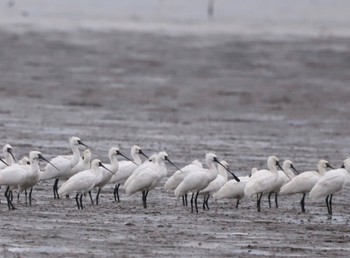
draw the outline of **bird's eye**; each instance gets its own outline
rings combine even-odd
[[[102,166],[102,162],[99,162],[99,166]]]

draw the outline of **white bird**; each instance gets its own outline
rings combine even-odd
[[[350,158],[345,159],[341,168],[328,171],[326,174],[320,177],[315,185],[311,190],[309,195],[312,200],[326,197],[326,202],[329,218],[329,220],[332,216],[332,198],[334,194],[342,190],[345,185],[350,182]]]
[[[282,187],[279,193],[282,195],[288,195],[297,194],[301,193],[303,195],[300,203],[302,212],[305,213],[305,197],[307,193],[309,193],[316,183],[317,183],[318,179],[326,173],[326,169],[329,168],[333,169],[328,162],[329,161],[324,160],[320,160],[318,163],[318,172],[316,171],[307,171],[300,174],[296,176],[289,182]]]
[[[85,149],[82,154],[78,163],[69,171],[68,172],[66,176],[69,178],[74,175],[80,172],[88,169],[91,167],[91,163],[92,155],[90,149]]]
[[[203,166],[201,162],[197,160],[193,160],[191,163],[191,164],[184,166],[181,170],[177,170],[172,176],[168,178],[164,186],[165,189],[169,191],[174,191],[178,185],[182,182],[185,177],[193,171],[198,169],[199,168],[203,168]]]
[[[292,170],[293,169],[298,175],[299,173],[295,168],[292,161],[288,160],[285,160],[282,167],[284,171],[278,170],[278,177],[276,182],[275,183],[274,187],[268,196],[269,207],[271,208],[271,196],[274,192],[275,194],[275,203],[277,209],[278,207],[278,194],[282,186],[289,182],[289,181],[296,176]]]
[[[94,188],[98,187],[98,191],[96,197],[96,205],[98,205],[99,195],[102,188],[109,183],[112,177],[113,176],[118,172],[119,172],[120,165],[118,161],[116,156],[119,155],[123,156],[124,158],[129,159],[125,155],[120,152],[119,148],[115,147],[111,147],[108,155],[110,160],[110,164],[104,164],[104,165],[108,170],[105,169],[101,167],[100,169],[102,174],[102,178],[99,179],[96,183],[94,187]],[[109,172],[111,171],[112,173]]]
[[[114,197],[115,201],[120,201],[119,194],[119,189],[120,185],[125,183],[125,182],[138,166],[142,164],[142,159],[141,161],[140,154],[141,154],[147,158],[148,160],[148,156],[142,151],[141,147],[134,145],[131,149],[131,156],[133,160],[133,161],[128,160],[126,161],[120,161],[119,163],[119,167],[118,172],[113,175],[109,183],[114,185]]]
[[[30,189],[29,194],[29,204],[31,207],[32,199],[32,194],[33,188],[39,181],[41,174],[40,168],[39,165],[39,159],[44,160],[49,163],[51,163],[46,159],[45,159],[39,151],[31,151],[29,154],[30,165],[27,165],[29,164],[23,166],[26,170],[27,171],[26,175],[25,180],[20,183],[19,186],[19,191],[20,193],[24,191],[25,191],[25,195],[26,205],[27,203],[27,189]]]
[[[159,153],[155,153],[152,155],[146,160],[138,167],[132,173],[127,179],[124,184],[123,186],[124,190],[128,185],[138,174],[142,173],[144,169],[153,163],[155,164],[157,160],[158,154]]]
[[[231,199],[236,199],[236,206],[234,207],[238,208],[240,200],[245,197],[244,191],[246,183],[247,183],[250,177],[248,176],[237,177],[241,180],[238,183],[237,181],[233,179],[228,181],[216,192],[212,195],[214,199],[214,200],[218,200],[226,198]],[[252,174],[258,170],[256,168],[252,168]]]
[[[5,195],[6,196],[9,209],[15,209],[12,203],[12,199],[9,193],[13,189],[19,186],[21,192],[22,191],[28,188],[31,188],[30,194],[29,196],[31,205],[31,196],[32,188],[38,181],[40,171],[39,164],[39,159],[42,159],[48,162],[42,155],[39,151],[30,151],[30,165],[24,165],[15,164],[11,165],[0,171],[0,185],[4,185],[8,187],[7,188]]]
[[[246,184],[245,189],[245,196],[251,196],[255,194],[257,194],[257,211],[260,212],[260,207],[261,199],[264,193],[269,193],[274,189],[275,185],[276,182],[278,178],[278,174],[276,166],[280,167],[280,169],[282,169],[276,156],[269,156],[268,158],[267,165],[269,169],[269,170],[264,169],[256,171],[250,178]]]
[[[182,182],[184,178],[194,171],[197,171],[198,168],[203,169],[203,166],[201,162],[197,160],[193,160],[191,164],[187,165],[179,170],[178,170],[170,177],[169,177],[164,186],[165,189],[169,191],[174,191],[178,185]],[[186,206],[187,206],[187,195],[183,196],[182,195],[183,205]]]
[[[184,179],[177,187],[175,190],[175,194],[177,198],[178,198],[192,192],[191,203],[191,211],[193,214],[193,200],[195,203],[196,212],[198,213],[197,199],[199,192],[208,186],[210,182],[216,178],[218,172],[215,163],[220,163],[218,160],[216,155],[212,153],[206,153],[206,163],[209,169],[198,168],[187,176]],[[238,182],[240,180],[233,174],[232,174]]]
[[[13,153],[13,149],[11,145],[9,144],[5,144],[3,147],[2,151],[3,151],[4,160],[5,162],[0,163],[0,169],[4,169],[4,168],[13,164],[17,161]]]
[[[26,156],[22,157],[18,162],[18,164],[23,165],[30,165],[30,159]]]
[[[60,170],[57,171],[50,163],[46,166],[44,171],[41,176],[41,181],[43,181],[51,179],[55,179],[55,182],[53,186],[54,198],[59,198],[59,195],[57,194],[58,184],[59,179],[68,179],[71,169],[79,162],[80,158],[80,153],[78,147],[80,144],[92,150],[92,148],[83,143],[80,138],[76,137],[72,137],[68,140],[73,153],[73,155],[69,155],[65,156],[61,155],[54,158],[49,161],[53,164]]]
[[[167,170],[164,162],[167,161],[171,164],[177,168],[170,160],[167,153],[164,151],[158,153],[155,163],[151,162],[147,162],[144,166],[142,165],[137,168],[134,172],[135,176],[126,184],[125,189],[126,194],[131,195],[137,192],[141,191],[142,195],[143,207],[147,209],[147,198],[148,192],[154,188],[158,185],[159,181],[167,175]]]
[[[218,166],[217,169],[218,169],[218,173],[215,179],[209,183],[209,185],[205,188],[199,192],[199,195],[204,195],[203,208],[204,211],[206,207],[209,211],[209,207],[208,202],[211,195],[212,194],[217,191],[227,182],[228,178],[227,169],[229,169],[229,165],[226,161],[222,160],[220,162],[222,166]]]
[[[76,193],[76,202],[78,209],[83,209],[83,205],[82,200],[83,195],[89,192],[93,189],[95,185],[103,176],[101,171],[98,167],[102,167],[111,173],[113,173],[106,168],[99,159],[96,159],[91,162],[91,168],[87,170],[82,171],[74,175],[70,178],[64,183],[62,185],[58,190],[58,195],[65,196],[71,193]],[[80,194],[80,199],[79,197]]]

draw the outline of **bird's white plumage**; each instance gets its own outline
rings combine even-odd
[[[259,193],[268,193],[272,192],[275,187],[275,184],[278,178],[277,170],[276,166],[276,162],[278,162],[278,158],[274,156],[270,156],[268,159],[267,164],[269,170],[264,169],[256,171],[250,178],[247,183],[245,189],[245,194],[246,196],[250,196]]]
[[[166,157],[168,157],[167,153],[163,151],[158,154],[156,158],[155,163],[151,162],[146,163],[145,166],[140,166],[133,172],[137,174],[126,184],[125,189],[126,194],[131,195],[137,192],[142,191],[148,191],[156,187],[161,179],[165,177],[167,173],[167,170],[164,162]]]
[[[125,160],[119,162],[119,167],[118,172],[113,175],[109,183],[112,184],[123,184],[135,170],[138,166],[142,164],[142,161],[140,157],[139,153],[141,149],[139,146],[135,145],[131,148],[131,156],[134,162]]]
[[[169,191],[171,191],[175,190],[178,185],[182,182],[184,178],[194,171],[197,171],[198,168],[203,169],[202,163],[197,160],[193,160],[191,164],[187,165],[179,170],[176,171],[172,176],[168,178],[164,186],[165,189]]]
[[[229,169],[229,166],[227,162],[223,160],[219,162],[224,166],[218,165],[217,170],[218,168],[218,173],[215,179],[210,182],[207,187],[200,191],[199,194],[204,195],[211,194],[217,191],[227,182],[228,176],[226,168]]]
[[[192,193],[201,191],[209,185],[209,183],[215,179],[218,173],[216,165],[214,163],[214,159],[216,159],[216,155],[212,153],[208,153],[207,155],[206,153],[206,161],[208,168],[208,169],[199,168],[199,167],[187,176],[184,179],[177,187],[174,192],[175,192],[175,196],[179,198],[180,197],[192,192]]]
[[[320,160],[318,163],[318,172],[316,171],[306,171],[296,176],[289,182],[282,187],[279,194],[286,195],[302,193],[306,193],[310,192],[313,187],[317,182],[320,177],[325,174],[328,161],[324,160]]]
[[[119,167],[119,163],[117,157],[117,156],[119,152],[119,148],[117,147],[111,147],[108,153],[110,164],[104,164],[104,165],[108,170],[102,167],[100,167],[100,170],[102,174],[102,177],[96,182],[95,187],[102,188],[107,184],[111,181],[110,180],[114,174],[115,175],[118,171]]]
[[[96,159],[92,161],[90,169],[82,171],[76,174],[67,180],[58,190],[58,194],[61,196],[65,196],[71,193],[77,193],[84,194],[91,190],[95,186],[96,182],[102,178],[102,174],[99,168],[101,161],[98,159]]]
[[[69,143],[73,153],[73,155],[69,155],[65,156],[61,155],[54,158],[50,160],[51,163],[58,168],[58,170],[50,164],[47,164],[41,176],[41,180],[43,181],[56,178],[61,179],[68,179],[70,174],[71,169],[79,162],[80,158],[80,153],[78,147],[80,143],[80,139],[77,137],[71,137],[69,141]]]
[[[215,200],[226,199],[224,198],[232,199],[236,199],[240,200],[240,199],[244,198],[245,194],[244,193],[245,186],[248,180],[249,180],[249,176],[243,176],[238,178],[241,180],[238,183],[237,181],[233,179],[228,181],[216,192],[212,195]]]
[[[331,194],[337,193],[337,192],[341,191],[345,184],[349,183],[350,181],[350,173],[349,175],[350,167],[350,158],[347,158],[349,159],[344,160],[344,168],[334,169],[329,171],[319,178],[317,182],[310,192],[310,198],[315,200],[316,199],[323,198]]]

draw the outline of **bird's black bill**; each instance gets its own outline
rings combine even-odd
[[[0,161],[2,162],[7,166],[9,166],[9,164],[7,164],[0,156]]]
[[[299,174],[301,173],[297,170],[296,169],[292,163],[291,168],[291,170],[292,168],[294,172],[298,174]]]
[[[183,174],[183,171],[179,168],[172,162],[171,161],[167,156],[165,159],[178,170],[182,172]]]
[[[110,170],[101,163],[100,166],[101,167],[102,167],[114,175],[114,172]]]
[[[13,159],[17,164],[17,160],[14,155],[12,151],[13,150],[8,150],[9,153],[12,157]]]
[[[335,169],[328,163],[326,163],[326,167],[333,169]],[[341,168],[345,168],[345,165],[343,164],[344,167]]]
[[[43,160],[50,164],[58,171],[60,170],[53,164],[45,158],[40,154],[39,153],[38,157]]]
[[[91,151],[95,151],[96,150],[91,147],[82,142],[83,141],[78,141],[79,144],[84,146],[87,147],[87,148],[93,150]]]
[[[149,158],[140,148],[139,153],[142,154],[147,160]]]
[[[220,162],[216,159],[214,159],[214,161],[226,169],[233,177],[237,182],[240,182],[240,179],[232,172]]]
[[[138,166],[139,165],[125,155],[119,151],[118,154],[119,155],[132,162],[136,165]]]
[[[283,169],[279,163],[278,161],[276,164],[281,170],[282,171],[284,172],[287,177],[291,180],[291,178]]]

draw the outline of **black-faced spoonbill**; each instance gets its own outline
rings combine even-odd
[[[274,187],[270,193],[268,195],[269,208],[271,208],[271,196],[274,192],[275,196],[275,205],[277,209],[278,207],[278,194],[282,186],[289,182],[291,179],[295,177],[294,170],[298,175],[299,173],[295,168],[292,161],[288,160],[285,160],[282,167],[284,171],[278,170],[278,177]]]
[[[59,170],[58,171],[50,164],[47,165],[41,177],[41,181],[45,181],[51,179],[55,179],[55,182],[53,186],[54,198],[59,198],[59,195],[57,194],[58,184],[59,179],[68,179],[70,174],[71,169],[79,162],[80,158],[80,153],[78,147],[80,144],[92,150],[92,148],[83,143],[80,138],[74,136],[69,139],[69,143],[73,153],[73,155],[63,156],[63,155],[53,158],[50,162],[56,166]]]
[[[196,211],[198,214],[198,208],[197,201],[199,192],[208,186],[210,182],[216,178],[218,172],[215,163],[222,164],[218,160],[216,155],[212,153],[206,153],[206,162],[209,169],[194,168],[194,171],[184,178],[184,179],[178,186],[175,190],[175,194],[177,198],[185,195],[191,192],[192,193],[191,202],[191,211],[193,214],[193,200],[195,204]],[[235,179],[235,180],[239,181],[239,179],[231,172]]]
[[[204,196],[203,205],[203,210],[208,209],[209,211],[209,207],[208,202],[210,197],[213,193],[217,191],[227,182],[228,178],[227,169],[229,169],[229,165],[226,161],[222,160],[219,162],[223,165],[222,166],[218,166],[218,173],[215,179],[209,183],[209,185],[205,188],[199,192],[199,195],[203,195]]]
[[[269,156],[267,162],[268,170],[265,169],[256,171],[249,179],[245,187],[245,196],[251,196],[257,194],[257,211],[260,212],[260,207],[261,199],[264,193],[270,193],[274,189],[278,176],[277,166],[282,169],[276,156]]]
[[[329,161],[324,160],[320,160],[318,163],[318,172],[316,171],[307,171],[300,174],[296,176],[289,182],[282,187],[280,191],[280,195],[283,195],[302,194],[302,198],[300,203],[302,212],[305,213],[305,198],[306,194],[310,192],[321,176],[322,176],[326,173],[326,169],[329,168],[333,169],[328,162]]]
[[[31,205],[31,198],[32,187],[37,184],[40,175],[39,160],[41,159],[50,162],[42,156],[40,152],[36,151],[30,151],[30,165],[24,165],[14,164],[0,171],[0,185],[5,185],[8,187],[5,194],[7,201],[9,209],[15,209],[12,203],[12,199],[9,191],[19,186],[21,192],[22,191],[28,188],[31,188],[29,196]]]
[[[244,191],[245,187],[246,184],[250,177],[248,176],[241,176],[240,178],[239,176],[240,182],[237,182],[237,181],[233,179],[228,181],[216,192],[212,195],[214,199],[214,200],[218,200],[226,198],[231,199],[236,199],[236,206],[234,207],[238,208],[240,200],[245,197]],[[252,173],[256,172],[257,170],[256,168],[252,168]]]
[[[98,205],[99,197],[102,188],[109,183],[112,177],[113,176],[118,172],[119,174],[119,170],[120,166],[116,156],[119,155],[129,160],[128,156],[127,158],[123,153],[121,153],[118,147],[111,147],[108,154],[110,160],[110,164],[104,164],[104,165],[108,170],[102,167],[100,168],[102,175],[102,176],[96,183],[94,187],[94,188],[98,188],[98,191],[96,197],[96,205]]]
[[[25,201],[27,205],[27,189],[29,189],[29,204],[31,207],[32,199],[32,194],[33,188],[39,181],[41,174],[41,172],[39,166],[39,161],[42,160],[46,161],[49,165],[50,163],[47,159],[43,157],[41,153],[37,151],[31,151],[29,154],[29,158],[30,162],[29,166],[28,164],[23,166],[27,171],[26,177],[24,181],[19,184],[19,191],[20,193],[24,191],[25,191]],[[53,164],[50,165],[54,166]]]
[[[109,183],[114,185],[114,197],[115,201],[120,201],[119,193],[119,189],[120,185],[125,183],[125,182],[129,177],[135,170],[136,168],[142,164],[142,161],[140,157],[140,153],[142,155],[148,159],[148,157],[137,144],[131,147],[131,156],[133,160],[133,161],[128,160],[124,160],[119,162],[119,166],[118,173],[115,173],[112,177]]]
[[[164,186],[165,189],[169,191],[174,191],[177,187],[184,179],[187,175],[188,176],[191,172],[196,171],[197,168],[203,169],[203,166],[201,162],[197,160],[193,160],[191,164],[184,166],[181,170],[177,170],[172,176],[168,178]],[[182,197],[183,205],[186,206],[187,206],[187,195],[183,196]]]
[[[310,198],[314,200],[317,199],[326,197],[325,201],[327,206],[328,214],[328,218],[331,219],[332,215],[332,200],[333,194],[337,193],[337,192],[341,191],[345,184],[350,183],[350,158],[345,159],[341,168],[328,171],[324,175],[320,177],[315,185],[310,192]]]
[[[85,170],[78,173],[71,177],[64,183],[62,185],[58,190],[58,195],[65,196],[71,193],[76,193],[76,202],[78,209],[83,209],[82,196],[92,190],[97,182],[103,177],[102,173],[99,167],[103,167],[112,174],[114,173],[107,168],[103,164],[99,159],[96,159],[91,162],[91,169]]]
[[[142,195],[143,207],[147,209],[147,200],[148,192],[154,188],[158,185],[159,181],[167,175],[167,170],[164,162],[167,161],[178,169],[170,160],[167,153],[165,151],[161,151],[156,157],[155,163],[151,162],[147,162],[144,166],[142,165],[140,166],[134,171],[135,175],[130,181],[125,183],[125,190],[126,194],[131,195],[137,192],[141,191]]]

